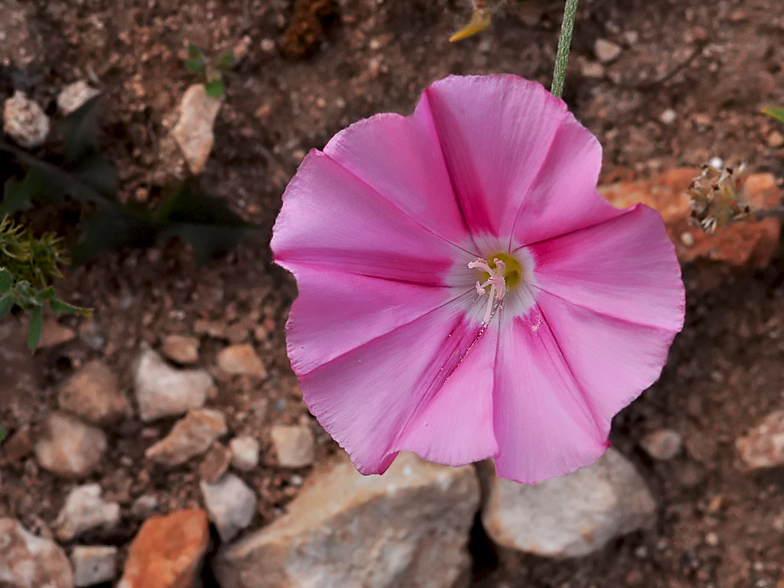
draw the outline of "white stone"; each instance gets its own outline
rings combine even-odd
[[[258,464],[260,447],[258,441],[248,435],[234,438],[230,442],[230,447],[232,454],[231,465],[238,470],[246,472],[254,469]]]
[[[80,421],[68,415],[61,413],[52,413],[46,421],[44,435],[34,446],[35,455],[39,464],[43,468],[63,477],[82,478],[95,471],[108,445],[105,434],[100,429],[86,425]]]
[[[217,363],[221,370],[229,374],[246,375],[251,375],[255,377],[262,378],[266,377],[266,369],[251,344],[239,344],[237,345],[232,345],[222,350],[217,357]]]
[[[34,148],[43,145],[48,135],[50,128],[49,119],[42,109],[35,101],[28,99],[22,91],[15,91],[14,95],[5,101],[4,110],[4,131],[20,145],[26,148]]]
[[[189,87],[184,94],[180,107],[180,118],[172,131],[172,135],[180,148],[191,171],[197,175],[202,172],[211,151],[214,139],[213,126],[222,102],[221,98],[208,96],[203,84],[196,84]]]
[[[209,409],[196,409],[189,412],[187,416],[176,423],[167,437],[166,437],[146,450],[145,457],[168,467],[173,467],[181,464],[196,456],[204,454],[218,437],[227,433],[227,428],[224,415],[220,411]]]
[[[608,63],[613,61],[619,57],[623,49],[618,45],[610,41],[603,39],[597,39],[594,45],[594,51],[598,60],[603,63]]]
[[[765,417],[760,424],[752,429],[744,436],[737,439],[736,448],[744,466],[749,469],[769,468],[784,465],[784,410],[777,410]]]
[[[24,529],[14,518],[0,518],[0,586],[7,588],[73,588],[74,582],[72,570],[65,553],[54,541],[33,535]]]
[[[671,109],[667,109],[662,112],[659,118],[660,122],[666,125],[670,125],[677,121],[677,114],[675,110]]]
[[[141,519],[145,519],[154,513],[158,509],[159,503],[156,495],[146,494],[145,495],[139,496],[133,503],[131,507],[131,514],[136,517]]]
[[[62,541],[69,541],[87,532],[99,529],[106,531],[116,528],[120,521],[120,504],[104,501],[101,496],[101,488],[99,484],[86,484],[75,488],[69,493],[63,506],[54,524],[56,537]]]
[[[100,95],[100,91],[91,87],[84,81],[80,80],[64,87],[57,97],[57,104],[59,109],[62,114],[67,116],[77,110],[88,101],[96,96]]]
[[[120,391],[117,378],[108,366],[100,360],[95,360],[88,363],[71,375],[60,387],[58,394],[58,400],[60,408],[94,424],[105,425],[113,424],[132,414],[130,403],[124,393]]]
[[[682,446],[682,439],[681,435],[674,431],[667,429],[661,429],[645,435],[640,442],[640,446],[651,458],[663,461],[670,460],[680,453]]]
[[[171,367],[154,351],[148,349],[142,353],[137,365],[134,378],[135,392],[141,419],[146,422],[160,418],[181,415],[191,409],[201,407],[214,389],[213,378],[204,370],[182,370]]]
[[[307,466],[312,464],[314,460],[314,439],[313,434],[307,426],[293,426],[275,425],[270,432],[277,455],[279,464],[284,467],[290,467],[294,468]]]
[[[188,365],[198,362],[199,356],[199,340],[195,337],[179,335],[169,335],[164,340],[161,347],[162,354],[167,358],[179,364]]]
[[[605,71],[603,66],[599,63],[592,61],[587,61],[582,63],[581,68],[581,73],[584,77],[592,79],[602,79],[605,75]]]
[[[76,588],[84,588],[107,582],[113,581],[117,575],[117,562],[118,548],[111,546],[75,546],[71,554],[71,563],[73,567],[75,584]]]
[[[287,514],[234,544],[223,547],[212,566],[219,585],[234,588],[304,588],[327,587],[354,588],[391,588],[395,587],[448,588],[468,584],[471,563],[466,548],[479,501],[479,486],[473,466],[454,468],[427,463],[410,454],[401,453],[385,474],[380,476],[361,476],[344,455],[323,465],[314,472],[296,498],[289,504]]]
[[[548,557],[579,557],[595,552],[615,537],[654,525],[656,504],[644,481],[632,465],[617,451],[610,449],[597,463],[567,476],[552,479],[530,486],[491,476],[489,483],[489,494],[482,513],[482,522],[489,536],[497,545],[514,550]]]
[[[215,483],[210,484],[202,480],[200,486],[210,518],[215,525],[219,535],[224,542],[230,541],[242,530],[249,526],[255,513],[257,504],[257,498],[254,492],[240,478],[233,474],[227,474]]]

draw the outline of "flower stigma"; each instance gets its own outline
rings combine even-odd
[[[487,305],[482,324],[488,324],[494,313],[494,309],[500,306],[508,290],[515,288],[522,280],[523,269],[521,264],[509,254],[499,253],[490,256],[486,259],[479,258],[467,264],[469,268],[479,270],[480,275],[475,285],[477,294],[481,297],[487,295]]]

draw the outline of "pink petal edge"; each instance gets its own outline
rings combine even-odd
[[[553,334],[538,310],[534,309],[525,317],[517,317],[506,326],[500,336],[494,394],[494,426],[500,454],[495,458],[497,475],[523,483],[532,484],[548,478],[565,475],[594,462],[603,454],[609,445],[581,391],[571,377]]]
[[[387,469],[399,449],[396,445],[401,433],[434,398],[450,374],[458,368],[461,358],[479,333],[481,325],[466,321],[464,312],[458,304],[448,304],[338,357],[299,377],[305,403],[325,429],[348,453],[358,470],[363,474],[382,473]],[[492,436],[492,429],[482,433]],[[485,438],[483,447],[490,445]],[[466,443],[475,441],[467,438]]]
[[[449,174],[465,221],[473,237],[492,236],[496,238],[508,235],[517,212],[540,172],[549,148],[567,110],[563,101],[555,98],[541,85],[513,75],[451,77],[430,84],[423,94],[420,108],[429,107]]]
[[[600,314],[639,324],[658,327],[671,331],[680,331],[683,325],[685,310],[685,292],[681,278],[681,272],[674,246],[667,236],[663,221],[656,211],[640,204],[620,212],[617,217],[588,228],[535,244],[529,248],[536,260],[536,275],[538,288],[576,305],[590,309]]]
[[[283,206],[273,229],[272,246],[277,264],[288,267],[289,262],[396,281],[433,286],[444,286],[444,277],[451,269],[456,259],[471,260],[472,256],[429,231],[403,213],[376,191],[321,152],[313,151],[306,156],[283,196]]]

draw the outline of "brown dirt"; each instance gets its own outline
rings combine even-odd
[[[173,0],[24,0],[44,49],[32,70],[0,72],[0,99],[21,85],[53,112],[53,99],[64,84],[88,77],[105,93],[102,146],[118,169],[122,199],[157,202],[160,194],[158,148],[165,120],[194,76],[183,67],[189,41],[198,44],[209,58],[234,50],[237,61],[216,126],[216,142],[202,184],[264,230],[223,259],[196,269],[186,246],[174,244],[118,252],[71,270],[58,286],[65,299],[96,309],[93,323],[66,318],[85,337],[36,355],[31,369],[39,391],[13,410],[0,401],[0,421],[12,431],[29,427],[33,436],[44,414],[55,406],[55,387],[78,366],[95,357],[104,357],[129,392],[132,364],[143,342],[157,348],[166,334],[193,334],[199,318],[214,321],[218,336],[202,333],[201,364],[213,370],[221,388],[216,404],[227,414],[232,433],[252,433],[263,441],[261,467],[244,477],[262,498],[254,528],[272,520],[295,493],[303,472],[279,469],[270,450],[269,426],[309,420],[285,354],[283,325],[296,289],[289,275],[272,265],[268,242],[282,191],[308,148],[319,147],[348,123],[381,111],[410,112],[427,83],[448,74],[511,72],[549,84],[562,2],[526,0],[505,8],[488,32],[454,46],[446,40],[468,17],[468,6],[455,0],[341,0],[336,3],[278,0],[231,0],[184,3]],[[755,475],[740,472],[735,464],[734,439],[782,403],[784,280],[780,255],[767,270],[731,270],[716,266],[686,267],[689,303],[686,329],[677,339],[661,381],[617,418],[612,442],[638,465],[660,502],[659,524],[654,531],[624,538],[594,556],[568,563],[494,553],[478,539],[476,585],[483,588],[519,586],[573,588],[632,586],[784,587],[784,476],[778,471]],[[759,113],[760,108],[784,97],[784,20],[777,0],[583,0],[580,8],[565,96],[578,118],[598,135],[605,149],[604,180],[645,176],[677,166],[698,166],[712,156],[748,161],[752,170],[784,175],[784,150],[768,145],[776,124]],[[167,432],[173,422],[146,425],[131,419],[111,432],[110,450],[95,478],[123,506],[124,526],[110,536],[84,538],[126,544],[139,528],[128,507],[140,494],[157,494],[164,512],[198,504],[198,460],[168,472],[144,461],[144,449]],[[0,467],[0,516],[12,515],[39,531],[51,524],[72,484],[49,475],[30,458]],[[229,335],[253,342],[270,375],[264,382],[222,375],[212,368]],[[651,463],[636,445],[645,433],[664,426],[682,432],[688,451],[671,463]],[[73,238],[80,207],[68,204],[31,217],[35,228],[53,227]],[[598,37],[624,47],[601,79],[582,77]],[[318,435],[319,455],[334,451],[334,444],[322,433]],[[665,125],[659,118],[667,108],[676,111],[676,122]],[[704,538],[712,531],[719,539],[714,546]]]

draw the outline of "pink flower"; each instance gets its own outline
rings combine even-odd
[[[572,472],[597,460],[606,451],[612,417],[659,377],[671,343],[684,321],[684,294],[679,265],[658,213],[643,206],[617,211],[597,194],[596,185],[602,159],[600,143],[544,87],[512,75],[477,77],[449,77],[427,87],[412,117],[384,113],[357,123],[337,134],[322,151],[311,151],[288,186],[272,242],[276,261],[295,275],[300,290],[288,323],[288,354],[309,408],[364,474],[385,472],[399,451],[411,451],[428,460],[454,466],[494,457],[498,475],[527,483]]]

